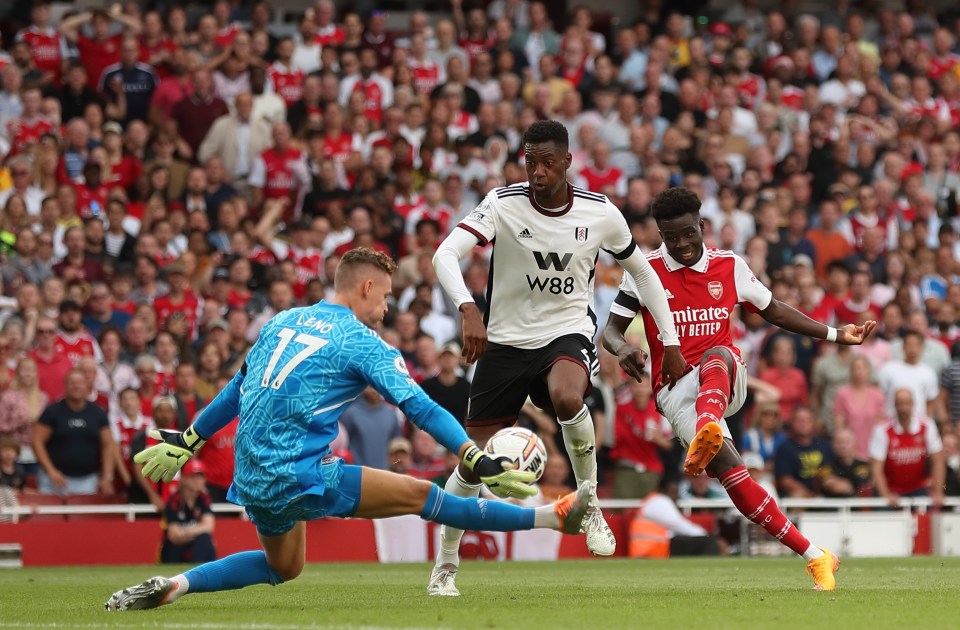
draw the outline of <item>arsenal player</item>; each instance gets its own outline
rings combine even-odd
[[[937,427],[929,418],[915,413],[913,393],[909,388],[897,389],[894,395],[895,417],[888,423],[874,427],[869,448],[873,477],[878,494],[886,498],[892,506],[896,506],[900,497],[931,497],[936,505],[941,505],[944,497],[945,476],[946,472],[942,444]]]
[[[651,206],[664,245],[647,256],[667,293],[685,361],[693,369],[668,389],[661,378],[660,365],[664,347],[655,321],[636,293],[629,278],[622,283],[603,334],[604,347],[619,358],[620,365],[633,378],[640,380],[646,355],[625,341],[624,332],[638,314],[643,318],[645,332],[653,360],[652,383],[657,404],[688,451],[683,470],[696,478],[705,470],[721,481],[737,509],[807,561],[807,570],[814,575],[815,590],[833,590],[839,562],[834,555],[811,544],[783,514],[767,492],[751,478],[734,444],[724,418],[740,410],[746,395],[746,367],[732,341],[730,320],[735,306],[742,304],[769,322],[791,332],[846,345],[860,345],[877,325],[871,320],[860,326],[850,324],[838,329],[816,322],[773,297],[770,290],[761,284],[740,257],[729,251],[704,248],[700,198],[688,188],[670,188],[657,195]]]

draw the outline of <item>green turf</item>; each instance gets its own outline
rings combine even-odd
[[[112,591],[161,572],[155,567],[0,570],[0,628],[106,627],[291,629],[296,628],[498,628],[514,630],[572,628],[583,630],[621,628],[761,628],[768,630],[787,628],[896,628],[906,630],[960,627],[960,558],[845,559],[838,575],[838,590],[832,593],[815,593],[799,559],[726,559],[650,561],[606,560],[545,563],[465,563],[458,579],[461,598],[430,598],[424,593],[430,567],[422,565],[333,564],[309,566],[299,580],[276,588],[260,586],[227,593],[192,595],[160,610],[105,614],[101,606]]]

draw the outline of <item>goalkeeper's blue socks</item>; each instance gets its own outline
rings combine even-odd
[[[477,531],[511,531],[531,529],[535,527],[536,509],[520,507],[506,502],[491,501],[481,498],[462,498],[451,495],[434,485],[421,513],[423,519],[455,527],[459,529]]]
[[[179,588],[172,595],[168,602],[187,593],[211,592],[238,589],[257,584],[279,585],[284,580],[269,566],[264,551],[248,551],[234,554],[218,560],[195,567],[172,579],[178,583]]]

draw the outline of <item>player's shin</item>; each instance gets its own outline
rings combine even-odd
[[[532,529],[536,526],[535,510],[531,508],[524,508],[504,502],[479,498],[475,499],[452,496],[433,485],[421,514],[423,519],[466,530],[483,531],[512,531]]]
[[[459,565],[459,547],[463,534],[463,530],[449,525],[442,525],[440,529],[440,548],[437,555],[436,565],[440,566],[446,564]],[[471,484],[463,480],[458,467],[448,478],[443,491],[448,495],[464,498],[478,498],[480,493],[480,484]]]
[[[570,420],[560,421],[564,443],[571,462],[578,485],[584,481],[589,481],[595,491],[597,483],[597,469],[595,439],[594,423],[588,407],[584,405],[580,411]]]
[[[746,518],[762,527],[773,537],[808,561],[823,555],[822,551],[809,542],[783,513],[768,492],[751,478],[745,466],[740,466],[720,474],[719,479],[736,507]]]
[[[729,369],[725,361],[720,356],[711,356],[700,366],[700,385],[695,405],[697,416],[697,423],[696,428],[698,432],[709,422],[719,423],[727,409],[730,397],[730,378]]]
[[[204,564],[186,571],[182,576],[187,584],[180,584],[186,587],[183,592],[179,593],[178,597],[188,592],[209,592],[240,589],[250,585],[261,584],[278,585],[284,581],[278,573],[271,568],[263,551],[248,551],[234,554],[218,560]],[[173,581],[178,581],[178,575]]]

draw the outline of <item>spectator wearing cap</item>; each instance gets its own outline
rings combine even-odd
[[[108,112],[113,105],[114,116],[126,122],[133,120],[147,121],[151,98],[159,84],[159,80],[152,66],[139,62],[140,52],[140,45],[136,37],[128,36],[121,42],[119,61],[104,68],[98,80],[97,90],[109,99]]]
[[[179,488],[165,504],[163,512],[164,538],[161,549],[161,563],[181,563],[185,562],[198,563],[210,562],[217,557],[212,535],[215,525],[215,519],[210,507],[211,503],[206,491],[205,466],[197,459],[192,459],[182,468]]]
[[[87,380],[79,370],[73,370],[67,376],[64,386],[66,397],[49,405],[43,412],[34,428],[33,447],[40,469],[38,476],[38,489],[41,493],[56,494],[95,494],[99,491],[104,494],[113,494],[114,443],[106,413],[100,408],[87,400]]]
[[[82,320],[83,325],[93,336],[98,336],[105,327],[113,327],[119,330],[125,329],[132,317],[126,312],[114,310],[109,289],[106,283],[96,282],[91,285],[91,291],[87,306],[87,313]]]
[[[164,274],[169,287],[168,294],[157,297],[154,301],[153,306],[156,316],[158,329],[166,329],[170,317],[178,317],[184,320],[188,334],[192,337],[196,332],[197,320],[200,308],[200,299],[189,288],[189,279],[186,274],[186,269],[182,261],[178,260],[171,263],[164,268]]]
[[[412,446],[409,440],[403,437],[398,437],[391,439],[387,446],[387,453],[388,469],[397,474],[408,474],[412,463]]]
[[[99,361],[102,356],[99,346],[95,338],[82,327],[82,310],[80,305],[72,300],[64,300],[60,305],[59,323],[60,327],[55,340],[55,351],[66,356],[75,367],[83,357],[92,357]]]
[[[926,414],[918,413],[911,388],[901,388],[893,392],[894,411],[889,422],[874,428],[869,450],[874,482],[879,495],[887,499],[892,506],[896,506],[900,497],[930,497],[938,507],[944,498],[945,474],[945,464],[942,444],[937,427]]]
[[[461,354],[461,349],[457,341],[449,341],[441,347],[439,357],[440,370],[435,376],[425,379],[421,385],[425,392],[442,407],[451,413],[461,424],[465,423],[470,384],[464,376],[460,366]]]
[[[367,387],[359,398],[347,407],[340,419],[341,424],[349,437],[350,449],[355,464],[385,470],[390,468],[387,448],[391,440],[401,437],[402,416],[396,408],[385,403],[382,397],[375,389]]]
[[[36,326],[36,347],[27,354],[37,365],[38,373],[42,373],[43,377],[40,381],[40,388],[49,401],[56,401],[62,398],[64,394],[64,385],[67,374],[72,370],[73,364],[66,354],[58,351],[56,345],[58,329],[56,321],[48,317],[40,317]]]

